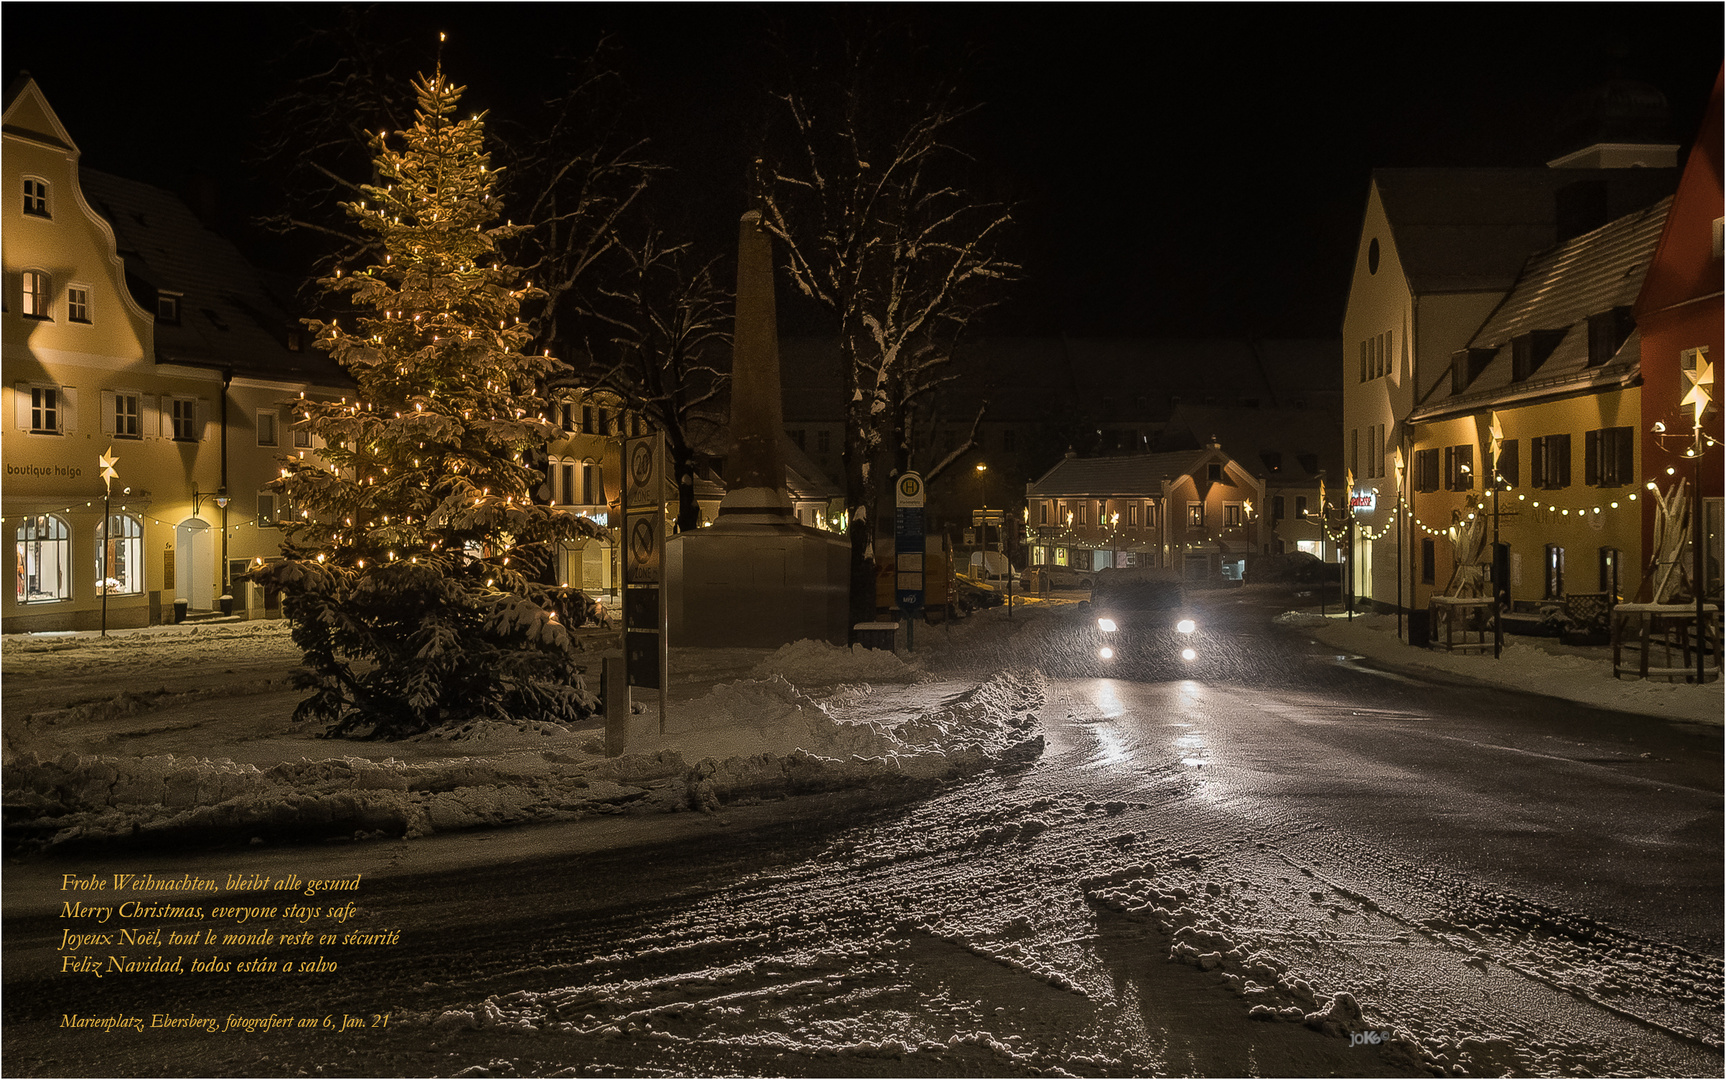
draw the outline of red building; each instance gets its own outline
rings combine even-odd
[[[1666,491],[1675,476],[1691,476],[1694,463],[1684,454],[1691,444],[1695,413],[1682,403],[1690,386],[1685,365],[1707,364],[1718,372],[1723,358],[1722,255],[1722,83],[1718,75],[1710,104],[1683,171],[1674,202],[1632,313],[1641,335],[1643,483],[1654,482]],[[1721,382],[1718,375],[1711,390],[1715,404],[1703,418],[1703,431],[1712,443],[1704,443],[1701,479],[1709,557],[1707,593],[1719,597],[1722,485],[1726,448],[1722,444]],[[1642,518],[1643,551],[1650,551],[1656,508],[1653,500],[1646,500]],[[1664,426],[1665,436],[1656,434],[1656,424]]]

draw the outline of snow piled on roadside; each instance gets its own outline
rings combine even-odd
[[[1666,718],[1721,724],[1726,716],[1726,699],[1720,679],[1701,685],[1655,679],[1614,679],[1609,649],[1564,647],[1553,639],[1513,636],[1506,638],[1501,660],[1490,655],[1414,648],[1397,639],[1397,619],[1390,615],[1322,616],[1314,613],[1291,611],[1276,617],[1277,624],[1307,631],[1325,644],[1357,653],[1384,664],[1440,671],[1496,686],[1570,700],[1603,708]]]
[[[919,663],[914,660],[908,661],[893,651],[870,649],[859,646],[841,647],[825,642],[806,639],[785,645],[755,667],[752,674],[758,677],[777,675],[798,686],[816,686],[861,680],[875,682],[907,683],[926,678]]]
[[[163,754],[135,757],[71,753],[43,756],[22,745],[4,761],[9,831],[36,848],[130,836],[142,839],[180,834],[422,836],[440,832],[624,812],[711,810],[734,800],[966,776],[1012,753],[1040,752],[1041,738],[1030,731],[1045,689],[1040,677],[1003,673],[948,697],[911,695],[891,718],[849,719],[845,713],[875,700],[869,685],[850,686],[831,702],[816,701],[776,671],[790,670],[811,685],[868,675],[884,679],[912,679],[917,673],[890,654],[857,656],[808,641],[782,649],[762,665],[772,675],[717,685],[701,698],[675,706],[666,735],[647,734],[639,715],[625,757],[600,757],[601,739],[560,729],[543,731],[542,748],[522,749],[518,730],[508,746],[488,745],[488,732],[469,733],[458,754],[416,761],[345,756],[287,761],[265,767],[224,758]]]

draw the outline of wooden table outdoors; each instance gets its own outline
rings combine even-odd
[[[1434,596],[1429,602],[1433,644],[1449,651],[1486,650],[1493,646],[1489,635],[1492,627],[1492,599],[1488,597],[1468,598]]]
[[[1622,603],[1613,608],[1612,629],[1613,671],[1615,678],[1628,675],[1641,678],[1683,676],[1689,681],[1696,679],[1697,659],[1694,650],[1699,648],[1712,654],[1713,662],[1704,669],[1704,680],[1720,678],[1721,669],[1721,621],[1718,605],[1704,605],[1704,625],[1696,632],[1696,607],[1694,603],[1672,604]],[[1672,663],[1676,654],[1680,664]]]

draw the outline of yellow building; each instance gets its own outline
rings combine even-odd
[[[5,472],[3,520],[14,588],[7,591],[0,613],[5,631],[137,626],[174,619],[177,601],[194,614],[228,608],[253,617],[265,615],[269,599],[236,578],[254,561],[279,556],[278,505],[263,485],[277,474],[279,455],[316,453],[314,441],[293,427],[292,403],[303,394],[342,394],[344,379],[322,353],[303,351],[304,332],[232,247],[204,229],[181,201],[162,190],[79,168],[79,150],[34,82],[27,79],[15,87],[5,106],[3,248],[5,302],[0,324],[6,407],[0,437]],[[107,520],[99,458],[111,451],[117,462]]]
[[[639,433],[640,417],[626,412],[621,399],[607,391],[572,388],[559,391],[555,404],[561,434],[548,445],[548,483],[545,495],[552,505],[572,510],[611,530],[617,523],[622,480],[619,450],[624,432]],[[589,538],[564,544],[554,569],[557,585],[580,589],[594,596],[612,595],[619,591],[615,546],[609,536],[602,538]]]
[[[1411,414],[1445,391],[1453,356],[1502,305],[1531,254],[1580,235],[1668,195],[1676,183],[1675,145],[1637,145],[1636,149],[1592,147],[1549,163],[1547,168],[1434,168],[1374,170],[1368,191],[1343,326],[1343,463],[1355,486],[1346,496],[1356,523],[1349,558],[1352,594],[1360,601],[1387,610],[1398,603],[1407,608],[1421,583],[1410,574],[1421,548],[1398,515],[1397,456],[1412,461]]]
[[[1452,589],[1458,571],[1452,547],[1453,528],[1472,514],[1484,516],[1488,546],[1494,531],[1508,550],[1508,594],[1514,608],[1531,617],[1552,613],[1577,595],[1624,597],[1635,592],[1643,569],[1639,503],[1641,386],[1639,337],[1630,314],[1671,204],[1670,198],[1531,256],[1508,295],[1451,361],[1448,370],[1409,416],[1409,554],[1414,608]],[[1496,492],[1491,454],[1498,446]]]

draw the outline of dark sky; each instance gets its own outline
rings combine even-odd
[[[965,136],[991,192],[1021,202],[1016,242],[1027,274],[992,324],[997,333],[1327,336],[1337,334],[1370,170],[1377,166],[1538,165],[1556,153],[1555,130],[1568,101],[1612,77],[1644,81],[1668,96],[1673,140],[1689,147],[1721,60],[1722,8],[1717,4],[1430,5],[923,5],[849,9],[919,21],[937,52],[979,57],[968,85],[983,106]],[[6,79],[33,73],[92,166],[180,191],[198,174],[217,182],[229,232],[261,262],[281,262],[282,251],[246,228],[247,216],[272,204],[271,181],[244,166],[259,107],[308,62],[295,46],[308,27],[342,17],[337,5],[8,5],[3,47]],[[635,99],[629,118],[679,174],[666,193],[703,222],[702,239],[722,244],[742,210],[745,172],[759,128],[770,56],[762,32],[768,23],[827,19],[831,10],[808,5],[390,4],[370,16],[405,46],[404,69],[429,67],[438,29],[450,31],[444,66],[497,119],[556,91],[570,56],[583,56],[607,33]]]

